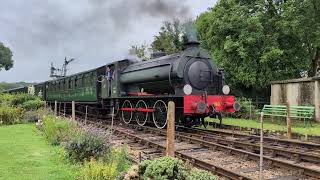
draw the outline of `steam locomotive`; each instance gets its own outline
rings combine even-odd
[[[83,106],[88,106],[94,109],[97,113],[109,115],[114,107],[115,112],[125,124],[136,123],[143,126],[149,123],[153,124],[158,128],[164,128],[167,123],[167,113],[168,109],[167,104],[170,101],[174,101],[176,106],[175,112],[176,116],[176,123],[188,126],[198,125],[204,122],[204,118],[208,117],[221,119],[221,113],[232,113],[239,109],[240,105],[235,101],[234,96],[228,95],[230,91],[229,85],[225,85],[223,69],[218,69],[214,64],[207,51],[201,48],[197,42],[189,42],[184,51],[174,54],[166,56],[160,53],[156,54],[152,60],[138,62],[127,59],[118,61],[84,72],[57,79],[44,82],[32,86],[33,90],[28,91],[40,96],[49,103],[56,101],[61,105],[70,106],[71,101],[75,101],[78,110],[83,110]],[[112,80],[107,80],[106,73],[106,68],[112,69],[113,75]],[[7,90],[7,92],[19,92],[19,89]],[[26,91],[25,87],[20,91]]]

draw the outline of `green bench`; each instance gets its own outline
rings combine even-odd
[[[306,124],[306,119],[308,119],[311,126],[311,119],[314,117],[315,107],[309,106],[290,106],[290,116],[291,118],[295,118],[304,119],[304,124]],[[265,116],[283,117],[287,117],[288,113],[287,112],[287,106],[285,105],[264,105],[264,106],[261,112],[263,112]]]

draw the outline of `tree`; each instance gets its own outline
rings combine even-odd
[[[8,47],[4,46],[4,44],[0,42],[0,69],[1,71],[4,67],[4,69],[7,70],[11,69],[13,66],[12,53],[10,49]]]
[[[146,60],[151,59],[148,56],[148,45],[144,44],[140,45],[132,45],[130,49],[129,50],[129,54],[136,55],[138,57],[144,59],[142,60]]]
[[[169,21],[165,21],[160,29],[160,31],[158,35],[154,36],[154,39],[151,45],[151,48],[153,52],[162,51],[169,55],[175,53],[179,52],[184,49],[184,40],[183,36],[184,32],[184,27],[182,23],[177,19],[175,19],[171,22]]]
[[[217,5],[201,15],[197,18],[196,23],[202,46],[210,51],[215,61],[226,70],[226,74],[227,82],[235,89],[242,89],[242,92],[267,92],[266,89],[271,81],[299,77],[301,72],[306,71],[310,69],[310,60],[306,55],[305,49],[300,48],[304,45],[298,35],[292,31],[288,31],[283,24],[282,17],[287,10],[287,1],[283,0],[276,1],[270,0],[258,0],[254,1],[236,0],[220,0]]]
[[[282,18],[281,24],[284,30],[284,33],[289,34],[294,34],[299,41],[300,49],[299,51],[304,53],[306,58],[310,60],[310,66],[309,75],[313,76],[316,75],[316,70],[318,66],[319,69],[320,61],[320,19],[319,21],[320,15],[320,0],[290,0],[282,4],[283,13],[281,15],[281,20]]]
[[[156,34],[149,48],[149,46],[145,44],[139,45],[134,45],[129,49],[129,53],[132,54],[136,55],[138,57],[144,59],[142,60],[147,60],[151,58],[149,55],[150,53],[159,52],[163,52],[167,55],[168,55],[179,52],[185,49],[185,45],[187,41],[187,37],[189,33],[190,36],[194,36],[194,34],[192,30],[193,26],[193,22],[191,21],[187,21],[183,23],[182,23],[177,19],[172,20],[174,21],[167,21],[163,22],[163,26],[161,27],[159,32],[157,36]]]

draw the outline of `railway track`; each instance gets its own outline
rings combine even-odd
[[[176,156],[182,159],[190,162],[194,165],[212,172],[228,179],[258,179],[259,173],[258,163],[259,159],[257,152],[257,147],[256,143],[248,144],[249,142],[239,140],[230,140],[226,138],[221,138],[204,131],[192,129],[184,130],[187,132],[176,132]],[[264,171],[265,179],[318,179],[320,176],[319,160],[314,156],[302,156],[302,152],[295,151],[284,148],[269,147],[269,141],[265,148],[267,152],[264,156],[265,167]],[[166,140],[166,131],[150,127],[143,127],[131,124],[127,125],[121,124],[114,125],[114,131],[118,139],[126,139],[128,145],[134,149],[143,152],[142,158],[140,155],[140,159],[151,158],[162,156],[165,150]],[[104,119],[102,123],[87,121],[107,130],[109,126]],[[293,156],[293,154],[299,154],[297,159],[297,155]],[[271,152],[272,156],[268,153]]]
[[[264,137],[264,151],[267,156],[273,157],[286,158],[298,163],[304,162],[309,163],[314,163],[320,165],[320,144],[313,143],[309,142],[304,142],[295,140],[291,140],[281,139],[270,137]],[[180,127],[186,133],[182,133],[190,137],[194,137],[199,138],[204,140],[239,149],[241,149],[255,153],[259,153],[260,149],[260,136],[244,134],[242,133],[234,132],[219,130],[206,130],[194,128],[190,128]]]

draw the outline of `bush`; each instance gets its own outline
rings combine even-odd
[[[188,172],[182,161],[175,158],[169,157],[160,157],[162,158],[158,158],[151,161],[146,161],[142,163],[141,164],[139,168],[139,173],[145,177],[143,178],[158,179],[186,179],[188,176]]]
[[[204,170],[196,169],[198,168],[193,168],[190,173],[190,174],[187,179],[188,180],[215,180],[217,179],[216,176],[213,175],[209,172]]]
[[[24,93],[20,94],[17,94],[13,95],[13,99],[11,99],[11,105],[16,106],[21,105],[26,102],[28,101],[35,100],[40,100],[40,98],[39,97]]]
[[[24,113],[22,120],[24,123],[33,122],[37,122],[40,118],[40,116],[37,111],[28,111]]]
[[[46,138],[50,144],[54,145],[58,145],[62,143],[60,142],[67,141],[68,137],[69,139],[71,134],[76,129],[75,125],[67,120],[67,119],[55,117],[50,115],[49,116],[45,116],[43,120],[43,124],[41,128],[41,129],[44,133]]]
[[[84,161],[83,167],[81,170],[82,179],[116,179],[116,178],[120,179],[122,178],[119,178],[124,176],[125,175],[120,173],[127,171],[130,166],[130,163],[127,158],[127,153],[126,148],[116,149],[109,148],[109,150],[103,158],[99,158],[99,160],[92,158],[88,161]]]
[[[81,169],[81,174],[80,179],[88,180],[95,179],[108,179],[112,180],[116,178],[118,175],[117,166],[117,162],[107,163],[107,164],[100,160],[91,159],[90,161],[85,161],[82,168]]]
[[[29,111],[28,111],[24,113],[22,121],[26,123],[29,122],[37,122],[37,121],[42,119],[43,117],[53,115],[51,111],[47,109],[43,108],[40,108],[40,109]]]
[[[26,110],[36,110],[40,108],[43,108],[45,104],[45,102],[39,99],[33,99],[35,100],[31,100],[23,102],[20,106],[21,107],[25,109]]]
[[[131,163],[128,160],[127,152],[127,148],[125,147],[123,148],[119,148],[115,149],[113,148],[109,148],[109,150],[104,157],[104,161],[109,163],[116,162],[117,162],[117,171],[120,172],[126,171],[130,167]]]
[[[14,95],[13,94],[3,93],[4,94],[0,94],[0,103],[3,105],[11,106],[12,103],[11,103],[14,98]]]
[[[100,137],[87,132],[82,132],[80,131],[77,133],[66,143],[65,148],[67,156],[70,160],[81,162],[93,158],[97,159],[100,157],[102,157],[108,148],[107,145],[104,144],[104,140]]]
[[[19,123],[21,119],[23,112],[24,111],[20,108],[12,107],[5,105],[4,106],[0,106],[0,124],[12,124]]]
[[[216,178],[215,176],[210,173],[206,171],[193,168],[183,163],[182,161],[175,158],[169,157],[163,157],[152,160],[146,160],[139,164],[139,174],[145,178],[143,179],[157,179],[161,180],[168,179],[194,180],[215,180]]]

